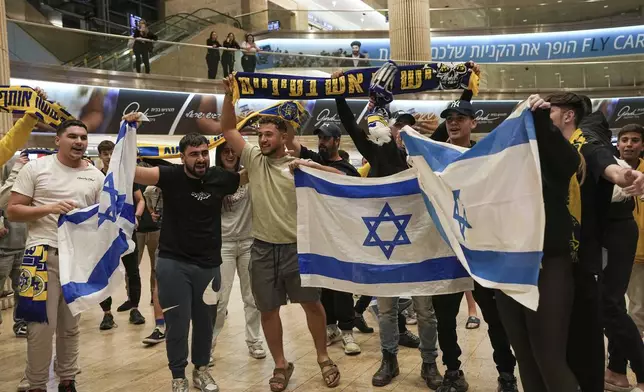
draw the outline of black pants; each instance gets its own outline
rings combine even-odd
[[[221,62],[223,74],[223,78],[228,76],[233,72],[234,68],[234,58],[232,54],[230,53],[224,53],[221,58]]]
[[[354,324],[354,319],[353,298],[352,294],[323,288],[321,291],[321,301],[326,313],[327,325],[338,325],[338,328],[343,331],[352,331]]]
[[[128,299],[132,306],[133,307],[138,307],[140,302],[141,294],[141,280],[138,261],[138,256],[139,248],[138,243],[136,240],[136,231],[133,236],[133,240],[135,244],[135,250],[131,253],[121,258],[126,271],[126,276],[128,291]],[[110,296],[99,304],[104,312],[111,310],[112,298]]]
[[[627,366],[627,361],[630,361],[632,370],[636,374],[638,383],[644,382],[644,344],[641,339],[639,330],[627,312],[624,298],[628,287],[638,240],[638,226],[633,219],[610,222],[607,226],[604,234],[603,243],[608,252],[608,258],[602,282],[602,297],[604,330],[608,341],[609,362],[608,369],[619,374],[626,374]]]
[[[536,312],[525,307],[500,291],[497,291],[496,299],[500,316],[517,358],[524,392],[576,392],[578,387],[577,380],[566,362],[566,352],[570,319],[574,293],[574,287],[572,271],[572,261],[568,255],[552,257],[544,257],[539,277],[539,306]]]
[[[473,295],[481,310],[484,319],[488,325],[488,334],[494,351],[493,356],[498,372],[513,373],[516,364],[516,360],[512,352],[509,340],[500,319],[495,298],[495,290],[485,288],[476,283]],[[459,370],[461,365],[459,358],[462,353],[458,341],[456,320],[464,292],[452,294],[432,296],[432,300],[438,323],[437,327],[439,344],[443,353],[443,361],[448,370]]]
[[[255,55],[243,55],[241,60],[241,64],[244,72],[255,72],[256,65],[257,61],[257,59]]]
[[[190,325],[192,321],[192,342],[190,351],[192,362],[196,367],[208,366],[211,351],[214,321],[216,323],[216,305],[206,305],[203,300],[204,291],[212,281],[213,290],[219,291],[221,284],[220,268],[202,268],[194,264],[182,261],[159,257],[157,261],[156,275],[158,284],[159,304],[164,310],[164,317],[166,324],[166,348],[169,365],[173,378],[185,378],[185,371],[189,350],[188,341]]]
[[[136,61],[136,69],[137,73],[141,73],[141,64],[145,65],[145,73],[148,74],[150,73],[150,71],[149,52],[147,50],[144,50],[140,51],[136,51],[134,52]]]
[[[603,324],[601,318],[601,275],[590,272],[586,267],[582,265],[583,261],[573,264],[573,272],[575,292],[570,321],[567,356],[568,363],[581,387],[581,392],[604,392],[604,345]]]
[[[209,54],[206,58],[207,65],[208,69],[208,79],[216,79],[216,77],[219,65],[220,59],[219,57],[211,56]]]
[[[366,296],[362,295],[356,302],[354,309],[355,313],[361,314],[365,311],[371,302],[373,298],[372,296]],[[398,315],[398,320],[399,334],[405,333],[407,331],[406,324],[406,319],[400,312]]]

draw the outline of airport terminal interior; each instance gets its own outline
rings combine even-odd
[[[585,392],[644,392],[644,1],[635,0],[0,0],[0,392],[292,391]]]

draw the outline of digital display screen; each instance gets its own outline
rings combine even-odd
[[[268,24],[268,31],[275,31],[280,29],[281,25],[279,20],[274,20],[276,21],[269,21]]]

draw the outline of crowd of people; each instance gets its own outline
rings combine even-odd
[[[398,345],[418,348],[422,361],[419,375],[429,389],[444,392],[465,392],[470,388],[461,364],[456,321],[464,293],[428,296],[375,298],[362,296],[354,303],[353,293],[302,286],[297,255],[297,204],[294,180],[284,173],[304,166],[340,175],[384,177],[410,169],[400,132],[416,120],[405,112],[390,115],[390,141],[376,145],[358,124],[345,98],[335,99],[341,124],[363,158],[364,167],[354,168],[339,148],[343,129],[329,122],[317,128],[318,152],[298,142],[292,126],[279,117],[261,117],[255,126],[257,145],[246,140],[238,128],[232,94],[233,76],[223,80],[226,92],[219,121],[225,143],[217,147],[215,163],[211,168],[208,138],[197,133],[185,135],[179,143],[182,165],[155,165],[139,162],[132,187],[136,216],[135,252],[121,258],[126,271],[126,300],[116,311],[129,311],[129,322],[138,326],[147,322],[138,309],[142,295],[139,265],[147,248],[151,264],[150,301],[154,306],[155,326],[145,345],[165,342],[173,392],[187,392],[190,385],[186,372],[189,353],[193,364],[192,385],[204,392],[220,390],[209,370],[218,338],[224,328],[235,273],[239,276],[245,319],[245,336],[249,355],[259,360],[266,357],[265,342],[275,364],[269,387],[272,392],[285,391],[296,367],[285,355],[280,308],[290,302],[301,304],[314,345],[323,384],[332,389],[341,383],[341,369],[330,356],[327,347],[340,341],[346,355],[359,355],[362,351],[352,332],[374,333],[362,314],[370,307],[377,317],[382,359],[371,381],[376,388],[389,385],[399,374]],[[532,95],[525,101],[533,116],[540,161],[546,223],[537,312],[528,309],[504,293],[475,283],[468,306],[468,328],[478,328],[477,303],[485,320],[498,374],[498,392],[516,392],[520,381],[525,392],[557,392],[644,391],[644,315],[641,280],[644,210],[640,196],[644,193],[644,127],[635,123],[618,130],[617,150],[611,145],[611,132],[601,112],[593,112],[589,98],[564,91],[544,97]],[[53,338],[56,334],[56,368],[60,392],[75,392],[79,350],[79,316],[73,316],[62,297],[58,268],[57,216],[97,203],[115,144],[107,140],[98,145],[103,171],[84,160],[87,144],[87,127],[80,120],[64,121],[56,130],[57,153],[30,161],[24,154],[4,162],[7,174],[0,192],[4,228],[0,228],[0,283],[11,276],[15,293],[20,291],[20,265],[24,254],[47,263],[46,319],[35,323],[19,306],[13,316],[16,337],[27,337],[27,365],[18,390],[37,392],[47,391]],[[445,120],[430,138],[465,148],[475,146],[471,136],[477,125],[471,90],[465,90],[460,99],[450,103],[440,116]],[[99,330],[108,330],[116,327],[109,298],[99,304],[104,314]],[[28,114],[8,134],[28,133],[38,120]],[[220,46],[214,31],[207,42],[213,49],[237,45],[231,33]],[[217,291],[217,303],[206,303],[205,291]],[[629,364],[638,383],[631,386],[626,374]],[[604,335],[608,340],[609,362],[605,367]],[[140,120],[135,112],[123,118],[130,123]],[[405,327],[417,322],[418,337]],[[212,62],[215,77],[218,60],[207,57],[209,68]],[[244,48],[253,48],[253,38],[247,36]],[[437,366],[439,356],[447,370],[442,374]],[[230,63],[221,56],[222,66],[229,72]],[[379,101],[371,96],[370,109],[375,109]],[[478,65],[471,63],[471,72],[479,73]],[[630,312],[626,309],[625,295],[629,296]],[[331,77],[343,78],[341,70]],[[518,363],[520,379],[514,375]]]

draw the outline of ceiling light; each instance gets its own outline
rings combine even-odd
[[[441,20],[440,23],[441,24],[443,24],[445,22]]]
[[[500,72],[503,73],[505,72],[505,69],[501,69]]]
[[[527,19],[523,19],[523,22],[527,22]]]
[[[515,80],[512,76],[510,79],[510,81],[514,81]]]
[[[538,5],[543,6],[547,5],[547,3],[541,3]]]
[[[517,87],[522,88],[523,88],[523,85],[520,85]]]
[[[562,3],[562,0],[558,0],[557,3]]]
[[[556,76],[559,76],[561,74],[557,72],[558,73],[553,74]]]
[[[363,24],[364,22],[364,18],[362,18],[360,19]]]
[[[608,5],[604,5],[605,10],[607,7],[608,9]]]
[[[603,77],[608,78],[610,77],[610,75],[606,75]]]
[[[335,7],[337,3],[336,1],[332,1],[332,6]]]
[[[608,66],[605,66],[604,69],[607,70],[608,68]]]
[[[522,8],[519,7],[517,7],[516,10],[518,11]]]

